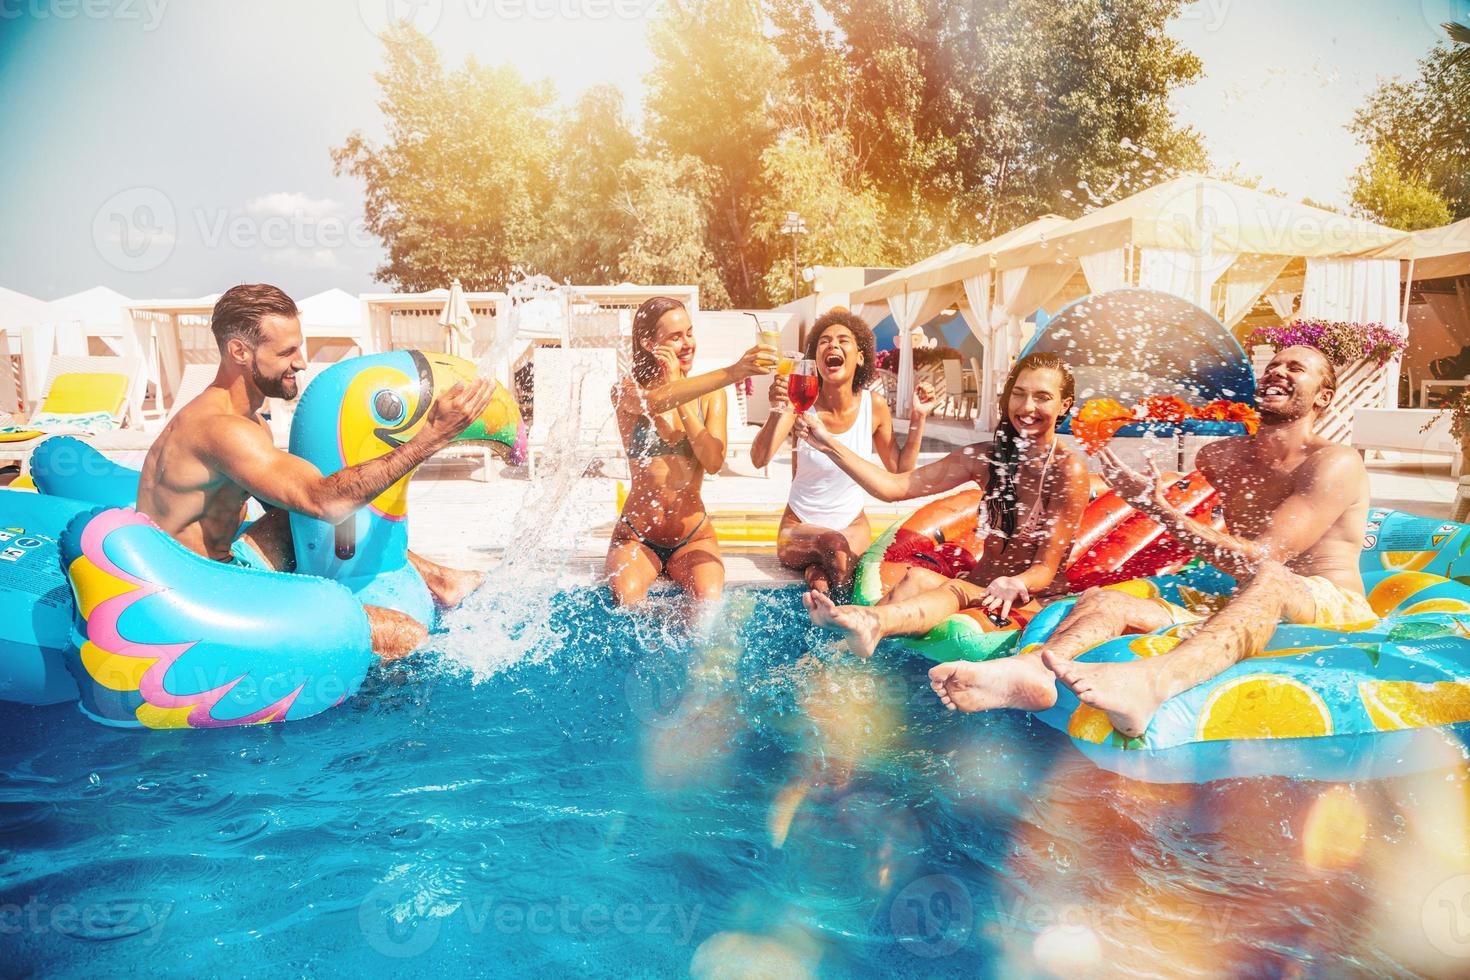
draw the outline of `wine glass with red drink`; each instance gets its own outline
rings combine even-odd
[[[788,380],[788,396],[797,413],[803,413],[812,408],[818,396],[820,384],[815,360],[803,359],[796,363]]]

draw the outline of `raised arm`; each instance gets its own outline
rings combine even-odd
[[[1146,477],[1124,467],[1109,451],[1104,451],[1105,475],[1135,506],[1162,525],[1167,532],[1201,558],[1237,578],[1253,576],[1262,561],[1286,562],[1314,546],[1360,494],[1365,476],[1359,456],[1346,446],[1322,451],[1297,473],[1295,490],[1270,515],[1265,533],[1255,539],[1245,539],[1192,519],[1171,505],[1164,496],[1164,481],[1156,463],[1151,462],[1152,475]],[[1202,451],[1201,470],[1210,480],[1213,460]]]
[[[315,466],[303,459],[275,448],[263,427],[243,418],[226,418],[213,428],[204,447],[211,463],[230,480],[261,501],[334,524],[342,522],[464,431],[486,408],[493,392],[493,384],[484,378],[458,384],[434,401],[422,428],[414,437],[382,456],[324,477]]]
[[[952,489],[976,478],[981,447],[974,445],[953,451],[938,461],[907,472],[895,473],[859,457],[833,437],[813,413],[805,413],[796,420],[795,427],[798,436],[829,457],[869,494],[887,503],[932,495]]]
[[[897,438],[894,432],[891,412],[886,401],[875,393],[869,393],[874,400],[874,449],[886,467],[892,472],[905,472],[913,470],[917,464],[925,420],[937,403],[929,384],[921,382],[914,389],[908,433],[901,451],[898,447]]]
[[[770,413],[752,443],[751,458],[754,466],[762,469],[769,465],[777,450],[784,442],[793,429],[795,418],[794,414],[788,411],[789,404],[788,387],[788,376],[778,376],[772,379],[769,397]]]
[[[650,414],[660,414],[680,405],[754,376],[770,374],[776,366],[776,352],[768,346],[758,345],[748,350],[739,360],[730,366],[690,377],[677,377],[677,359],[670,370],[666,363],[666,380],[642,392],[644,411]],[[655,352],[661,363],[673,356]]]
[[[703,419],[695,409],[698,402],[688,402],[679,404],[677,411],[697,460],[706,473],[717,473],[723,468],[727,446],[727,396],[723,390],[718,390],[702,400],[704,409]]]

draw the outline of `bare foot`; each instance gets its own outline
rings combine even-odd
[[[878,616],[871,608],[859,606],[836,606],[828,596],[818,592],[809,592],[803,600],[814,624],[839,629],[845,633],[848,647],[854,654],[865,658],[870,657],[883,637]]]
[[[1144,732],[1162,701],[1154,692],[1153,678],[1145,663],[1138,661],[1119,663],[1081,663],[1054,657],[1048,652],[1042,652],[1043,662],[1081,702],[1104,712],[1116,730],[1129,738],[1140,737]]]
[[[1012,708],[1030,711],[1041,711],[1052,707],[1056,701],[1055,678],[1035,653],[980,662],[956,661],[939,664],[929,670],[931,687],[948,709],[971,712],[1000,708]]]
[[[457,570],[444,568],[430,581],[426,581],[436,602],[443,608],[453,608],[457,606],[484,581],[485,576],[483,572]]]
[[[825,594],[830,592],[830,583],[828,574],[824,566],[819,563],[814,563],[804,568],[803,575],[807,585],[810,590]]]

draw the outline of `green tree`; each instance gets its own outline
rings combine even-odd
[[[867,179],[840,128],[824,132],[812,125],[791,130],[762,153],[757,205],[750,232],[771,260],[763,278],[764,295],[776,304],[792,298],[791,241],[781,230],[787,211],[799,212],[809,229],[799,244],[803,265],[881,265],[887,260],[882,199]]]
[[[622,167],[618,205],[628,229],[619,263],[623,279],[646,284],[693,284],[699,287],[701,307],[709,309],[730,306],[730,298],[720,274],[715,256],[708,245],[708,217],[716,182],[711,168],[690,154],[675,158],[634,159]]]
[[[1470,216],[1470,96],[1470,58],[1463,55],[1466,48],[1438,44],[1418,63],[1418,76],[1408,80],[1394,79],[1381,84],[1357,111],[1351,129],[1370,152],[1369,162],[1355,174],[1350,188],[1353,201],[1393,203],[1400,197],[1385,195],[1365,181],[1384,182],[1386,163],[1373,164],[1384,148],[1392,149],[1392,168],[1407,187],[1423,187],[1444,201],[1452,220]],[[1391,223],[1391,214],[1369,210],[1365,202],[1364,211]],[[1412,213],[1423,213],[1422,205]]]
[[[706,166],[709,183],[708,243],[731,299],[738,305],[752,305],[760,300],[760,280],[767,263],[749,235],[761,155],[777,133],[770,109],[779,99],[784,77],[776,49],[765,33],[760,11],[750,0],[682,0],[669,15],[653,22],[648,35],[655,66],[648,76],[645,109],[647,133],[655,153],[695,157]]]
[[[622,95],[614,85],[600,85],[588,90],[575,104],[562,132],[551,178],[557,190],[544,254],[537,263],[538,268],[557,279],[583,283],[608,282],[619,277],[620,258],[629,230],[627,213],[618,206],[624,165],[638,156],[638,141],[626,118]]]
[[[446,73],[434,45],[411,28],[399,27],[385,34],[385,67],[375,77],[384,93],[379,103],[387,134],[381,146],[356,131],[331,152],[337,174],[350,174],[364,180],[366,225],[383,241],[388,256],[375,277],[400,289],[419,290],[444,286],[457,275],[468,289],[503,289],[513,267],[529,264],[545,247],[553,185],[548,177],[556,151],[557,117],[553,90],[548,84],[526,82],[512,66],[487,67],[470,58],[461,69]]]
[[[1351,198],[1354,214],[1406,231],[1437,227],[1450,223],[1452,217],[1449,205],[1439,194],[1422,180],[1404,172],[1398,152],[1391,146],[1380,144],[1370,148],[1369,158],[1356,171],[1350,181]]]
[[[792,87],[805,98],[831,97],[834,60],[840,62],[854,94],[850,128],[853,147],[883,197],[892,239],[905,243],[911,258],[955,241],[988,237],[1049,211],[1076,215],[1086,208],[1109,203],[1183,170],[1203,170],[1207,163],[1197,135],[1177,123],[1169,106],[1170,93],[1199,76],[1200,62],[1167,34],[1167,21],[1181,9],[1182,0],[970,0],[822,0],[818,13],[804,14],[800,0],[771,0],[778,47],[800,76]],[[836,29],[821,31],[824,20]]]

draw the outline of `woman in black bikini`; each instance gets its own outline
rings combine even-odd
[[[622,606],[639,602],[661,572],[698,600],[717,600],[723,591],[724,570],[714,529],[708,522],[701,494],[703,475],[721,469],[727,448],[725,386],[774,371],[778,354],[773,348],[757,345],[730,367],[689,378],[695,350],[692,320],[681,302],[656,296],[644,302],[635,313],[632,330],[632,377],[622,380],[613,392],[619,428],[629,461],[633,485],[612,535],[604,566],[615,601]]]

